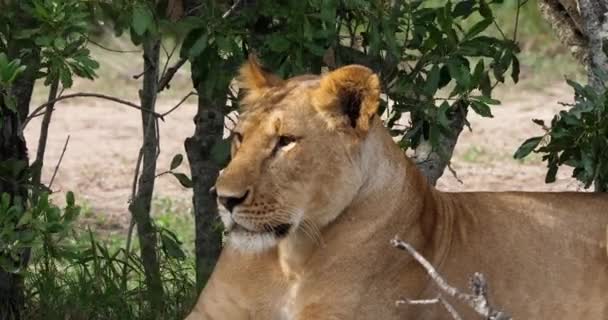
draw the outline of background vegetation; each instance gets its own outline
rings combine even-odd
[[[236,70],[249,53],[255,52],[268,67],[285,77],[305,72],[317,73],[351,63],[365,64],[380,74],[386,95],[382,113],[398,144],[412,154],[433,185],[447,167],[461,131],[468,125],[469,111],[490,118],[497,101],[496,86],[505,83],[504,90],[522,78],[521,87],[538,88],[568,77],[577,97],[573,106],[556,117],[550,126],[538,121],[547,134],[527,140],[514,156],[521,158],[534,151],[544,154],[548,164],[547,182],[551,181],[560,165],[574,166],[574,175],[588,187],[608,182],[608,146],[606,99],[602,92],[578,84],[584,74],[580,65],[553,36],[550,26],[542,20],[535,1],[464,0],[460,1],[230,1],[130,1],[31,0],[27,1],[0,1],[0,212],[0,319],[182,319],[191,307],[210,272],[221,247],[221,229],[216,218],[215,201],[206,193],[228,158],[227,140],[223,138],[224,116],[238,107],[238,92],[230,86]],[[91,212],[69,191],[64,201],[53,196],[53,178],[45,184],[41,180],[45,151],[53,112],[62,100],[77,98],[109,100],[140,112],[142,137],[134,177],[123,177],[133,183],[128,209],[132,217],[125,234],[107,234],[84,222]],[[190,97],[196,97],[198,106],[193,135],[184,141],[186,155],[175,155],[170,163],[157,163],[163,122]],[[193,188],[193,207],[167,199],[154,198],[155,179],[161,176],[173,176],[185,188]],[[132,61],[136,56],[143,69],[132,79],[114,79],[115,60]],[[23,131],[31,119],[42,116],[39,141],[25,141]],[[164,113],[157,112],[156,102],[160,95],[173,96],[180,102]],[[130,101],[107,94],[110,81],[131,92]],[[31,102],[33,88],[44,89],[46,102],[35,108]],[[69,91],[79,78],[94,80],[83,87],[87,92]],[[26,146],[37,143],[36,156],[27,153]],[[190,80],[175,76],[190,67]],[[186,88],[185,97],[175,93],[175,87]],[[117,45],[137,48],[114,52]]]

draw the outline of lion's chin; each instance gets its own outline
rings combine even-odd
[[[255,253],[262,252],[273,248],[277,246],[279,239],[273,232],[254,232],[239,228],[235,228],[228,233],[228,245],[242,252]]]

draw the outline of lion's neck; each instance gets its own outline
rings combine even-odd
[[[323,250],[325,245],[331,246],[331,242],[347,242],[351,244],[367,244],[371,241],[379,241],[378,246],[389,246],[389,241],[378,236],[380,230],[385,234],[397,235],[402,239],[421,249],[423,254],[433,261],[440,259],[442,242],[446,242],[444,228],[449,222],[441,211],[442,206],[437,202],[440,196],[427,182],[416,167],[395,144],[388,132],[378,120],[370,129],[369,135],[361,147],[360,169],[364,176],[363,183],[353,201],[339,216],[335,221],[321,230],[321,242],[300,231],[279,244],[278,250],[281,267],[290,277],[297,274],[304,269],[309,257],[319,250]],[[344,232],[343,228],[348,228],[350,232]]]

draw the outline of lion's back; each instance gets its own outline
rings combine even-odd
[[[592,319],[608,318],[608,253],[606,247],[608,239],[608,194],[588,193],[538,193],[518,192],[488,193],[459,193],[450,195],[455,204],[455,236],[446,270],[459,286],[465,288],[469,276],[476,271],[486,274],[497,305],[503,305],[515,318],[526,319],[536,318],[571,319],[580,318],[583,309]]]

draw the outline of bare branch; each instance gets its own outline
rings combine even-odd
[[[42,170],[44,163],[44,158],[48,137],[48,133],[53,112],[54,108],[54,103],[47,103],[45,107],[45,111],[43,119],[41,124],[38,144],[38,148],[36,154],[36,158],[35,162],[39,164],[40,169],[36,171],[32,178],[34,185],[40,184],[41,180]],[[52,81],[49,91],[49,93],[47,101],[53,101],[57,97],[59,85],[59,78],[55,77]]]
[[[22,125],[22,129],[25,128],[31,119],[37,117],[46,113],[41,111],[48,106],[60,101],[73,98],[82,97],[90,97],[103,99],[108,100],[131,107],[132,108],[136,109],[153,114],[155,117],[159,118],[164,121],[164,118],[159,114],[155,112],[146,109],[142,109],[139,105],[133,103],[122,99],[102,94],[94,93],[83,93],[77,93],[60,96],[54,99],[50,100],[36,108],[33,112],[30,113],[25,120]]]
[[[390,244],[399,249],[407,251],[417,262],[423,266],[427,273],[442,291],[448,295],[457,299],[465,303],[473,309],[474,311],[488,320],[511,320],[510,316],[503,312],[495,309],[490,304],[487,295],[488,291],[487,287],[487,283],[484,277],[481,273],[475,273],[471,280],[471,287],[473,294],[468,294],[460,292],[457,288],[451,286],[441,276],[428,260],[427,260],[409,244],[395,237]],[[454,308],[440,296],[437,299],[451,314],[454,319],[460,319]],[[429,304],[431,300],[427,300],[427,304]]]
[[[236,0],[233,5],[222,15],[222,18],[225,19],[230,16],[235,9],[240,5],[241,1],[242,0]]]
[[[164,64],[161,74],[161,80],[159,80],[159,88],[158,90],[162,91],[163,89],[160,85],[163,80],[163,79],[167,73],[168,66],[171,60],[177,49],[178,45],[178,43],[176,43],[173,47],[171,51],[172,52],[166,52],[166,49],[164,49],[166,53],[166,61]],[[166,84],[168,87],[168,82]],[[177,71],[177,70],[178,69],[174,70]],[[170,76],[173,77],[173,76],[174,75]]]
[[[51,189],[53,183],[57,173],[60,166],[65,153],[70,139],[70,135],[68,135],[64,144],[62,152],[58,161],[55,167],[54,171],[50,180],[48,188]]]
[[[166,112],[161,114],[161,117],[164,117],[168,115],[178,108],[179,107],[190,97],[194,95],[197,95],[197,93],[193,91],[191,91],[179,101],[176,105]]]
[[[86,37],[87,42],[88,42],[102,49],[110,52],[119,53],[138,53],[142,51],[140,50],[125,50],[113,49],[105,46],[99,43],[92,40],[88,37]]]
[[[188,60],[187,58],[180,58],[172,67],[168,68],[160,80],[158,86],[158,92],[160,92],[167,88],[169,88],[169,84],[172,79],[177,72]]]
[[[405,299],[397,300],[396,302],[396,306],[400,306],[405,304],[420,305],[427,305],[439,303],[439,297],[432,299],[423,299],[415,300]]]

